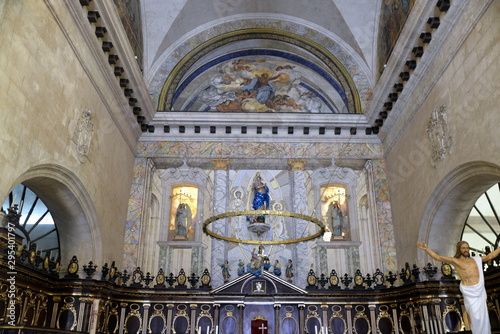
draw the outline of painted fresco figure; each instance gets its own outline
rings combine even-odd
[[[271,100],[275,97],[275,89],[270,81],[277,79],[281,74],[271,77],[266,73],[262,73],[261,75],[253,78],[251,82],[247,85],[240,87],[240,90],[249,90],[250,92],[257,91],[255,98],[260,104],[265,104]],[[273,106],[267,106],[271,108]]]

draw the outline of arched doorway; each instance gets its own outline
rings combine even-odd
[[[418,240],[427,242],[428,246],[439,254],[446,256],[452,256],[455,252],[455,245],[462,238],[464,229],[464,223],[471,212],[475,204],[482,195],[489,189],[500,182],[500,166],[482,161],[474,161],[462,165],[456,168],[446,175],[438,185],[429,199],[425,212],[423,216],[419,233]],[[424,263],[427,258],[425,252],[418,252],[417,255]]]
[[[97,263],[102,263],[102,245],[96,211],[91,198],[84,186],[75,174],[66,168],[54,165],[41,165],[32,168],[19,177],[13,189],[20,184],[30,189],[44,204],[51,215],[59,237],[59,244],[61,260],[61,272],[64,272],[73,255],[77,255],[81,265],[90,261]]]

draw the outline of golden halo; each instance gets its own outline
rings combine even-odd
[[[286,244],[297,243],[311,240],[320,237],[325,233],[326,227],[322,221],[313,217],[301,214],[284,211],[264,210],[250,210],[248,211],[240,211],[228,212],[211,217],[204,221],[203,226],[203,232],[215,238],[237,243],[261,245],[259,244],[271,245]],[[299,219],[314,223],[320,228],[319,232],[306,237],[294,239],[270,241],[260,241],[240,239],[224,236],[213,232],[208,229],[208,226],[213,222],[224,218],[244,216],[261,216],[263,215],[286,217],[290,217]]]

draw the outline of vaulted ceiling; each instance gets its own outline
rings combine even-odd
[[[310,124],[321,132],[322,123],[341,139],[356,133],[356,127],[363,129],[373,125],[363,115],[373,98],[374,90],[415,1],[411,0],[318,0],[304,1],[182,0],[144,0],[136,1],[114,0],[117,9],[139,63],[157,113],[149,123],[150,128],[163,128],[167,134],[172,123],[183,129],[184,139],[188,140],[185,127],[199,128],[195,132],[205,132],[198,127],[226,126],[226,134],[231,126],[269,124],[273,122],[279,129],[272,132],[294,132],[293,126]],[[158,136],[145,140],[160,140]]]
[[[250,83],[251,79],[265,72],[270,77],[281,75],[274,81],[275,95],[287,96],[289,100],[258,110],[251,106],[237,111],[272,111],[322,113],[362,113],[370,99],[373,87],[379,75],[380,65],[386,59],[411,8],[413,1],[395,0],[376,1],[362,0],[313,0],[306,3],[299,1],[265,1],[219,0],[211,2],[199,0],[155,1],[140,1],[140,7],[117,1],[128,15],[128,24],[135,36],[135,44],[142,61],[142,69],[158,111],[216,111],[219,104],[226,101],[236,101],[237,88]]]

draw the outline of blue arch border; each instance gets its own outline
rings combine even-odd
[[[248,50],[242,50],[226,54],[216,58],[204,64],[188,76],[179,86],[175,91],[173,96],[171,105],[173,106],[176,100],[189,84],[206,71],[224,62],[237,58],[248,56],[264,56],[268,55],[283,58],[300,64],[312,70],[317,73],[327,81],[340,95],[346,107],[348,107],[347,97],[344,90],[336,80],[330,74],[314,63],[300,56],[283,51],[266,49],[250,49]],[[328,104],[330,111],[334,109]],[[324,102],[326,100],[320,96]]]

